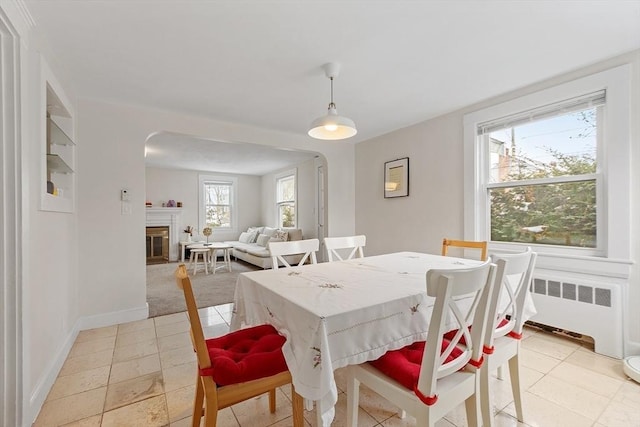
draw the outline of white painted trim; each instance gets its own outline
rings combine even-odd
[[[581,94],[607,89],[607,104],[603,127],[606,135],[598,154],[604,176],[606,201],[602,214],[606,228],[602,248],[606,253],[606,257],[626,260],[630,259],[630,238],[629,233],[631,208],[630,203],[630,83],[631,69],[629,65],[623,65],[614,68],[558,85],[521,97],[470,113],[464,116],[464,166],[465,170],[464,187],[464,235],[467,240],[488,240],[489,234],[487,217],[488,213],[487,201],[483,192],[481,175],[485,173],[479,165],[486,164],[483,158],[484,152],[477,143],[476,130],[478,124],[506,116],[518,111],[525,111],[536,106],[552,104]],[[570,248],[549,247],[545,246],[538,247],[538,252],[553,255],[558,253],[583,255],[584,251],[575,251]],[[529,246],[523,243],[522,248]]]
[[[33,392],[29,398],[29,407],[25,409],[25,420],[30,421],[26,424],[30,425],[34,422],[71,350],[80,331],[125,323],[140,320],[147,319],[149,311],[148,302],[144,306],[120,311],[91,316],[81,317],[75,322],[74,326],[65,339],[63,344],[49,363],[39,381],[34,388]]]
[[[119,311],[81,317],[76,323],[78,331],[103,327],[140,320],[147,319],[149,315],[149,307],[147,302],[146,305]]]
[[[198,212],[198,219],[199,229],[196,231],[198,235],[202,236],[202,230],[205,226],[204,203],[204,197],[203,186],[205,182],[212,182],[231,183],[232,188],[230,204],[231,208],[231,228],[216,228],[216,231],[232,233],[238,231],[238,178],[230,176],[199,174],[198,177],[198,203],[199,207]]]
[[[24,417],[23,374],[23,327],[22,323],[23,309],[23,277],[21,252],[23,247],[22,176],[21,63],[20,36],[15,27],[10,14],[5,14],[4,5],[0,12],[0,70],[0,148],[0,236],[0,324],[0,400],[0,425],[22,425]]]
[[[299,220],[298,215],[298,183],[297,168],[292,168],[294,169],[289,169],[276,174],[275,173],[274,179],[275,199],[275,223],[277,227],[280,227],[279,207],[278,198],[278,182],[280,179],[292,176],[294,177],[294,211],[295,223],[294,227],[289,228],[294,228],[298,227]]]
[[[179,258],[178,244],[180,240],[179,235],[183,231],[179,229],[181,220],[182,208],[146,208],[146,227],[169,227],[169,261],[177,261]]]
[[[34,422],[44,403],[63,365],[66,360],[79,332],[77,321],[73,328],[67,336],[62,345],[53,357],[49,359],[49,364],[44,370],[38,382],[33,389],[32,393],[29,397],[28,403],[29,407],[25,409],[25,420],[28,420],[28,426]]]

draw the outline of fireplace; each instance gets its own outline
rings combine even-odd
[[[178,245],[179,241],[180,219],[182,211],[182,208],[161,208],[146,207],[146,227],[164,227],[168,229],[168,261],[177,261],[179,256]]]
[[[146,263],[149,264],[164,263],[169,262],[169,227],[163,226],[165,227],[146,227]]]

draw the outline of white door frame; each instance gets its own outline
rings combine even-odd
[[[21,161],[20,102],[20,51],[19,36],[2,10],[0,8],[0,171],[0,253],[0,324],[0,425],[19,426],[23,424],[22,415],[23,402],[22,397],[22,281],[21,259],[22,241],[20,237],[22,233]]]

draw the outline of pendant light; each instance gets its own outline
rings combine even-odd
[[[340,65],[337,63],[328,63],[323,66],[326,77],[330,79],[331,91],[331,96],[327,114],[313,121],[308,132],[309,136],[317,139],[328,140],[339,140],[349,138],[357,134],[357,130],[355,124],[351,119],[338,115],[336,106],[333,100],[333,79],[339,75]]]

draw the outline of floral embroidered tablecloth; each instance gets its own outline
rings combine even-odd
[[[308,265],[283,269],[258,271],[240,274],[237,282],[231,328],[235,330],[244,326],[271,323],[287,338],[283,352],[297,392],[306,399],[315,401],[324,426],[330,425],[334,415],[334,406],[337,400],[337,389],[333,373],[338,368],[377,359],[389,350],[397,349],[416,341],[426,339],[429,320],[434,300],[426,295],[426,272],[430,269],[457,269],[477,265],[479,261],[410,252],[401,252],[346,261]]]

